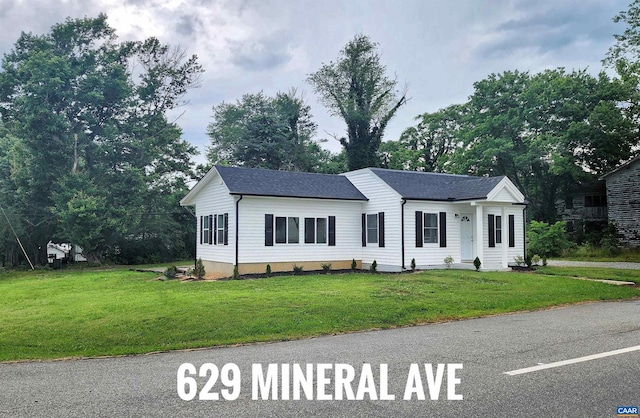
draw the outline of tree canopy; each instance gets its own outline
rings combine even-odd
[[[190,178],[190,159],[197,149],[181,139],[181,128],[167,120],[166,112],[178,106],[188,89],[197,86],[202,69],[195,56],[187,57],[182,50],[161,44],[155,37],[139,42],[119,42],[105,15],[95,18],[69,19],[52,27],[49,33],[42,35],[23,33],[3,60],[0,75],[0,113],[4,127],[0,137],[10,147],[0,149],[0,170],[4,171],[0,185],[1,200],[19,220],[32,255],[42,264],[47,240],[56,239],[82,246],[90,258],[97,259],[132,243],[152,239],[158,252],[185,251],[183,232],[176,233],[179,224],[191,221],[173,205],[178,201],[170,196],[183,193]]]
[[[513,71],[490,75],[487,79],[474,83],[474,92],[465,106],[461,124],[463,128],[460,134],[463,144],[455,150],[447,166],[448,171],[478,175],[507,175],[530,200],[532,218],[553,223],[556,216],[555,200],[579,181],[597,178],[630,157],[633,146],[637,143],[636,134],[637,128],[625,114],[626,109],[618,104],[628,96],[628,86],[617,79],[611,79],[603,72],[596,78],[583,71],[565,72],[562,68],[535,74]]]
[[[287,93],[279,93],[274,97],[268,97],[263,93],[247,94],[235,103],[222,103],[213,108],[213,120],[208,126],[207,132],[211,141],[207,156],[210,164],[228,164],[240,166],[282,170],[316,172],[322,170],[323,163],[327,162],[330,156],[314,139],[317,125],[313,122],[309,107],[293,90]]]

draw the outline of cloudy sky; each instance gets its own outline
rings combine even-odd
[[[331,135],[344,135],[344,125],[317,101],[306,78],[323,64],[336,59],[341,48],[358,33],[366,34],[377,44],[389,76],[396,76],[401,86],[407,85],[410,99],[387,128],[385,139],[394,139],[422,113],[435,111],[450,104],[464,102],[473,91],[473,83],[491,74],[515,69],[536,72],[549,68],[585,69],[594,74],[602,69],[600,61],[613,41],[612,34],[622,32],[620,25],[612,22],[612,17],[628,6],[629,0],[352,0],[65,0],[0,0],[0,55],[8,53],[22,31],[41,34],[68,17],[96,16],[103,11],[121,40],[138,39],[155,36],[165,43],[180,45],[190,54],[197,54],[205,70],[201,87],[188,93],[189,104],[179,111],[184,113],[177,122],[184,130],[184,137],[203,150],[208,143],[206,128],[211,119],[211,107],[224,101],[233,103],[244,94],[262,91],[269,95],[295,87],[311,106],[318,128],[318,138],[328,138],[327,147],[335,152],[340,147]]]

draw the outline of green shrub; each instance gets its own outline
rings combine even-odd
[[[177,267],[174,265],[171,266],[165,270],[164,275],[169,279],[173,279],[176,277],[177,271]]]
[[[303,270],[303,266],[297,266],[295,263],[293,266],[293,271],[294,275],[298,275],[302,274]]]
[[[599,243],[600,248],[608,252],[608,254],[613,256],[621,254],[620,243],[621,234],[619,232],[616,224],[610,223],[602,230],[602,237]]]
[[[206,273],[205,271],[205,267],[204,266],[201,258],[198,258],[193,272],[194,276],[198,279],[203,279]]]
[[[357,267],[357,264],[355,259],[352,259],[351,266],[351,270],[355,271]]]
[[[448,255],[450,256],[445,257],[444,262],[448,270],[452,265],[454,260],[453,260],[452,256]]]
[[[332,264],[330,263],[322,263],[321,266],[322,270],[326,273],[327,273],[331,270]]]
[[[566,222],[560,221],[552,225],[542,222],[532,221],[528,230],[528,249],[531,254],[539,254],[544,260],[549,257],[558,256],[571,247],[571,244],[567,237],[565,229]]]
[[[535,265],[539,265],[541,261],[541,257],[537,254],[534,254],[531,259],[534,266]]]
[[[523,265],[525,261],[524,260],[523,256],[519,255],[515,257],[514,256],[514,260],[517,266],[519,267]]]
[[[374,260],[371,265],[370,267],[370,271],[373,273],[377,272],[377,262],[378,261]]]
[[[416,263],[415,258],[412,258],[411,263],[411,270],[416,270]]]
[[[482,264],[480,259],[478,258],[480,257],[476,257],[473,262],[474,265],[476,269],[476,271],[479,271],[481,264]]]
[[[266,276],[269,277],[271,276],[272,272],[270,264],[267,264],[266,267]]]

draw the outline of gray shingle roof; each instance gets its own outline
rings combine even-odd
[[[397,192],[405,199],[422,200],[451,201],[484,199],[505,176],[491,177],[477,177],[436,173],[430,173],[411,171],[405,171],[371,168],[371,171]]]
[[[338,175],[281,171],[262,169],[216,166],[216,169],[225,183],[231,194],[260,196],[291,197],[366,201],[367,199],[346,177]]]

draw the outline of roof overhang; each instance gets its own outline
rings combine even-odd
[[[640,160],[640,155],[637,155],[637,156],[633,158],[627,162],[623,164],[611,171],[599,177],[599,180],[606,180],[606,178],[628,167],[637,161]]]
[[[355,198],[351,199],[331,197],[311,196],[287,195],[259,194],[253,193],[249,193],[231,192],[230,195],[239,196],[259,197],[268,198],[289,198],[302,199],[325,200],[341,201],[352,202],[365,202],[369,200],[367,197],[361,199]]]

